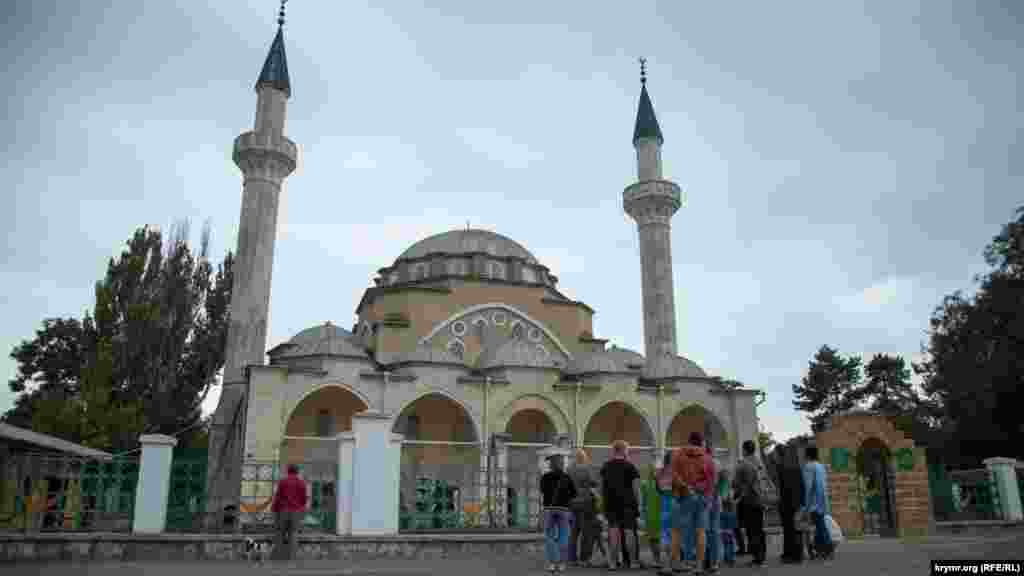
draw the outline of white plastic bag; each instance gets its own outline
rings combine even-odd
[[[843,535],[840,528],[831,515],[826,515],[825,518],[831,537],[834,547],[843,541]]]

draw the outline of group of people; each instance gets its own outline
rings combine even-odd
[[[804,544],[812,556],[830,557],[834,549],[827,518],[825,467],[817,461],[817,448],[809,447],[806,452],[808,462],[801,468],[794,448],[788,446],[780,465],[778,492],[755,454],[757,449],[752,441],[743,442],[743,458],[734,469],[717,466],[701,433],[691,433],[687,446],[666,453],[660,467],[650,469],[644,478],[628,456],[629,446],[621,439],[612,445],[612,458],[597,471],[584,450],[576,450],[574,464],[566,471],[561,455],[548,458],[550,468],[541,478],[546,558],[549,572],[563,572],[567,565],[605,565],[609,570],[641,566],[638,527],[641,500],[646,506],[646,535],[658,574],[688,573],[697,574],[717,574],[721,564],[734,564],[736,556],[748,552],[753,558],[752,565],[759,566],[766,561],[767,541],[764,528],[765,506],[777,502],[784,530],[783,563],[802,562]],[[595,547],[604,555],[604,562],[593,562]],[[812,525],[814,535],[805,543],[804,532]]]

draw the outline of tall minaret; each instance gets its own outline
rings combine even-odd
[[[237,250],[233,264],[233,284],[222,391],[210,432],[208,470],[209,480],[208,493],[212,511],[218,511],[238,498],[244,446],[248,380],[247,367],[265,363],[268,315],[279,199],[283,181],[296,168],[297,146],[283,135],[287,101],[290,96],[290,85],[283,38],[284,6],[286,0],[282,0],[278,20],[278,29],[255,87],[257,103],[253,130],[236,137],[232,158],[243,174],[242,202]]]
[[[641,271],[646,363],[645,375],[649,378],[675,377],[677,347],[672,264],[670,219],[681,206],[680,188],[675,183],[662,179],[661,147],[664,140],[646,86],[646,61],[641,59],[641,91],[633,138],[633,143],[637,156],[638,181],[623,191],[623,209],[637,222],[641,257]]]

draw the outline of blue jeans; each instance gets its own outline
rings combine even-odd
[[[674,527],[681,531],[683,553],[681,557],[685,560],[696,560],[696,530],[707,528],[708,520],[708,512],[705,506],[705,498],[703,494],[692,493],[689,495],[678,499],[674,510]]]
[[[723,512],[720,513],[720,533],[722,545],[722,560],[729,563],[735,562],[735,539],[734,532],[737,526],[737,516],[735,512]]]
[[[676,504],[676,500],[673,496],[664,493],[660,497],[660,544],[663,546],[671,546],[671,533],[673,517],[673,512]]]
[[[708,509],[708,520],[706,534],[706,540],[708,549],[706,558],[709,558],[712,564],[716,564],[721,561],[720,517],[721,513],[721,503],[718,497],[714,496]]]
[[[543,514],[545,530],[545,556],[548,563],[567,562],[569,555],[569,539],[572,520],[572,513],[567,510],[545,510]]]
[[[815,526],[815,546],[818,552],[822,554],[828,554],[831,550],[832,543],[830,531],[826,523],[824,514],[816,512],[811,512]]]

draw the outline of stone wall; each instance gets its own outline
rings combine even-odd
[[[149,536],[126,534],[0,534],[0,562],[123,562],[216,560],[225,561],[244,560],[244,535],[190,534],[182,535],[166,534]],[[299,559],[354,560],[377,558],[406,558],[413,559],[503,557],[528,555],[538,557],[543,554],[543,536],[539,534],[461,534],[457,535],[407,535],[396,537],[347,537],[303,535],[299,538]],[[271,541],[270,535],[255,535],[257,541]]]
[[[861,498],[857,486],[856,455],[865,441],[871,439],[880,440],[888,449],[895,467],[894,505],[896,530],[901,537],[927,534],[929,529],[930,515],[930,497],[925,450],[917,447],[885,417],[864,413],[833,416],[830,428],[815,435],[820,458],[829,471],[829,493],[833,516],[845,533],[854,536],[863,535],[864,528]]]

